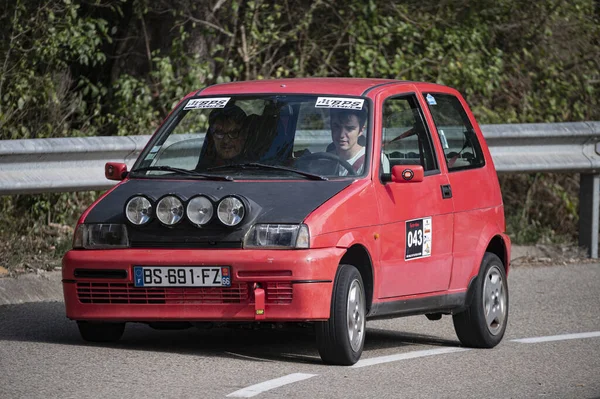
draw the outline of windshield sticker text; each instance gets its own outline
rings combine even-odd
[[[212,98],[192,99],[188,101],[183,110],[198,109],[205,109],[224,108],[230,100],[230,97],[224,97],[222,98]]]
[[[337,98],[337,97],[318,97],[318,98],[315,104],[315,108],[326,108],[347,109],[359,110],[363,109],[364,99]]]
[[[408,221],[406,223],[406,244],[405,259],[413,259],[423,257],[427,257],[431,255],[432,237],[432,221],[431,216],[427,218],[419,219]]]

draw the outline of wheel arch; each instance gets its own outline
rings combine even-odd
[[[476,259],[478,260],[469,280],[467,288],[467,292],[465,304],[468,307],[471,303],[473,297],[476,284],[481,277],[481,264],[487,252],[494,254],[500,259],[504,267],[504,273],[508,276],[510,261],[510,239],[506,234],[498,232],[494,233],[493,232],[488,236],[490,237],[487,241],[481,242],[480,240],[480,248]]]
[[[349,264],[355,266],[361,275],[363,282],[365,291],[367,314],[369,311],[373,302],[374,288],[374,284],[373,265],[371,257],[367,249],[362,244],[354,244],[347,249],[340,261],[340,264]]]
[[[497,234],[491,238],[486,248],[484,253],[489,252],[494,254],[499,257],[502,262],[504,266],[505,272],[508,275],[510,264],[510,242],[508,237],[504,234]]]

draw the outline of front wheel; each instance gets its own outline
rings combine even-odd
[[[506,274],[501,260],[495,254],[485,253],[481,266],[479,277],[477,278],[474,296],[470,305],[466,310],[453,316],[454,327],[460,342],[466,346],[480,348],[494,348],[502,339],[507,325],[509,300]]]
[[[81,337],[86,341],[91,342],[116,342],[122,337],[126,323],[95,323],[83,321],[77,321],[77,323]]]
[[[366,304],[364,286],[361,276],[357,269],[351,265],[340,265],[333,290],[330,317],[329,321],[317,323],[316,328],[317,346],[322,360],[326,363],[340,365],[352,365],[358,361],[362,353],[365,339],[366,315]]]

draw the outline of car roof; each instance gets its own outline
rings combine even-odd
[[[396,84],[397,85],[413,85],[419,83],[417,82],[388,79],[350,78],[295,78],[291,79],[277,79],[233,82],[213,85],[198,91],[194,94],[203,96],[210,95],[233,94],[266,93],[290,93],[313,94],[348,95],[360,96],[365,94],[368,90],[379,86]]]

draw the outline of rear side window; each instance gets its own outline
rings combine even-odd
[[[461,170],[481,167],[485,165],[484,159],[480,144],[469,120],[459,100],[454,96],[446,94],[425,93],[424,96],[434,120],[445,156],[449,171]]]
[[[390,168],[395,165],[422,165],[425,172],[438,169],[429,134],[426,129],[421,111],[415,96],[389,98],[385,100],[383,114],[383,140],[382,147],[384,158],[389,160]]]

